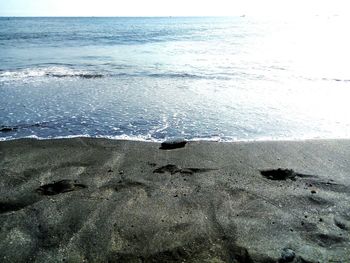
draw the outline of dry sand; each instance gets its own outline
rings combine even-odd
[[[317,141],[229,143],[201,142],[190,142],[183,148],[168,150],[159,149],[160,145],[155,143],[78,138],[72,139],[38,141],[30,139],[0,142],[0,262],[218,262],[350,262],[350,140],[321,140]],[[294,171],[271,171],[280,168]]]

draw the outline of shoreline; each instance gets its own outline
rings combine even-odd
[[[346,262],[350,257],[350,211],[348,207],[350,200],[350,139],[319,139],[292,141],[243,141],[231,142],[189,141],[182,149],[160,150],[160,143],[151,142],[79,137],[81,138],[40,140],[32,139],[18,139],[0,142],[0,220],[3,226],[0,231],[0,257],[2,262],[43,262],[47,261],[86,262],[202,262]]]
[[[101,136],[79,135],[66,136],[50,137],[47,138],[34,135],[32,136],[17,138],[12,138],[0,137],[0,143],[3,142],[13,141],[20,140],[35,140],[39,141],[56,140],[84,139],[100,140],[123,141],[139,142],[156,143],[161,143],[167,139],[171,140],[175,139],[180,138],[188,142],[201,142],[208,143],[206,142],[219,143],[248,143],[271,142],[296,142],[319,141],[323,141],[350,140],[350,137],[329,137],[331,138],[323,137],[307,137],[285,138],[270,138],[248,139],[235,139],[229,140],[210,138],[200,138],[196,137],[191,139],[188,139],[181,137],[168,138],[158,139],[153,138],[149,139],[144,138],[141,136],[130,136],[126,135],[114,136]]]

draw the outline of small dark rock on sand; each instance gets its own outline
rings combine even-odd
[[[279,261],[280,263],[291,262],[293,261],[295,257],[295,253],[292,249],[286,248],[284,248],[281,254],[281,257]]]
[[[179,139],[175,139],[164,141],[161,145],[160,149],[165,150],[170,150],[180,148],[184,148],[187,143],[188,142],[181,138],[177,138]]]

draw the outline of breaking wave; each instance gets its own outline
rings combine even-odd
[[[181,79],[191,79],[195,80],[204,79],[210,79],[229,80],[236,76],[235,75],[221,74],[196,74],[180,72],[162,72],[158,73],[152,72],[137,72],[139,71],[131,72],[123,72],[110,70],[102,73],[101,72],[82,70],[73,68],[57,66],[53,66],[51,67],[36,67],[20,69],[0,71],[0,82],[12,81],[21,80],[30,80],[48,78],[69,78],[92,79],[97,79],[107,77],[139,77],[158,78]]]
[[[0,81],[9,81],[18,80],[31,79],[48,77],[61,78],[82,78],[86,79],[101,78],[105,76],[102,74],[73,69],[65,67],[48,67],[44,68],[30,68],[11,70],[4,71],[0,72]]]

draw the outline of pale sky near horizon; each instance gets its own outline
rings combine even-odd
[[[241,15],[243,14],[257,16],[283,16],[316,15],[345,15],[349,14],[350,1],[346,0],[178,0],[174,1],[158,0],[58,0],[0,0],[0,16],[211,16],[220,16]]]

